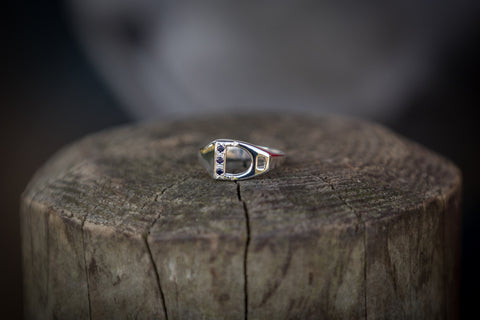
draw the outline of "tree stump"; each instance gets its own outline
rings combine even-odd
[[[31,319],[311,319],[349,318],[354,319],[457,318],[458,299],[461,176],[459,170],[447,160],[375,124],[350,119],[323,117],[268,116],[264,118],[228,117],[179,122],[127,126],[91,135],[61,150],[35,175],[21,198],[21,217],[26,318]],[[198,149],[215,138],[232,138],[281,149],[287,152],[287,160],[283,166],[255,179],[235,182],[213,180],[197,161]]]

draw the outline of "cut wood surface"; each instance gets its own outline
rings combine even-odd
[[[269,116],[265,117],[229,117],[127,126],[91,135],[61,150],[36,173],[22,197],[21,205],[25,314],[28,319],[404,319],[457,318],[458,296],[461,179],[458,169],[445,159],[395,134],[381,126],[356,120],[332,117]],[[213,180],[199,163],[197,157],[198,149],[215,138],[232,138],[281,149],[287,152],[287,160],[283,166],[254,179],[237,182]]]

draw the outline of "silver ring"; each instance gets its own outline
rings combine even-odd
[[[239,180],[251,178],[267,172],[281,164],[285,159],[285,153],[279,150],[267,147],[254,145],[246,142],[229,139],[216,139],[200,149],[199,156],[202,163],[214,179],[225,180]]]

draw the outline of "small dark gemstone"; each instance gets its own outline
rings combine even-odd
[[[223,174],[223,170],[220,168],[219,167],[216,171],[216,172],[218,175],[222,175]]]
[[[217,157],[216,161],[218,164],[222,164],[224,161],[225,160],[221,157]]]
[[[217,147],[217,151],[219,152],[223,152],[224,151],[224,147],[222,145],[218,145]]]

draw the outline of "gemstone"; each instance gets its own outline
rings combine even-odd
[[[223,173],[223,169],[219,168],[216,170],[217,175],[222,175]]]
[[[219,152],[223,152],[225,150],[223,146],[222,145],[218,145],[217,147],[217,151]]]
[[[217,157],[216,161],[218,164],[222,164],[224,161],[225,160],[221,157]]]

